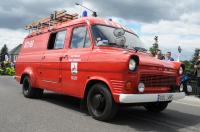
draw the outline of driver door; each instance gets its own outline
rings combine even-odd
[[[86,24],[82,24],[78,25],[74,26],[76,27],[71,27],[71,34],[70,36],[71,40],[69,43],[69,47],[67,53],[63,56],[65,56],[63,60],[62,61],[62,78],[63,82],[62,85],[62,89],[64,93],[78,97],[80,97],[81,93],[81,89],[83,89],[86,81],[89,69],[88,70],[88,65],[90,65],[88,61],[89,55],[91,54],[92,48],[91,39],[90,35],[88,31],[89,29]]]

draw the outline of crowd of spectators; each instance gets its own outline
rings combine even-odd
[[[162,54],[161,50],[158,50],[155,56],[155,58],[159,59],[160,60],[170,61],[174,61],[174,57],[173,59],[171,53],[169,50],[166,54]]]

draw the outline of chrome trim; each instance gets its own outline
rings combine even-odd
[[[141,103],[154,102],[158,102],[158,96],[163,95],[173,95],[173,97],[172,101],[175,100],[181,99],[185,97],[185,92],[180,92],[178,93],[164,93],[148,94],[121,94],[119,95],[119,99],[120,103]]]
[[[50,83],[54,83],[54,84],[58,83],[58,82],[47,80],[42,80],[43,82]]]

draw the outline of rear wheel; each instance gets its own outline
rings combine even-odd
[[[168,105],[169,102],[152,102],[154,103],[149,103],[144,106],[148,111],[158,113],[166,109]]]
[[[87,107],[90,115],[94,118],[98,120],[105,121],[112,119],[116,114],[118,110],[118,106],[114,101],[112,97],[112,95],[108,89],[109,88],[105,85],[101,83],[99,83],[92,86],[88,93],[87,100]]]
[[[23,94],[25,97],[30,98],[40,98],[43,94],[43,90],[38,88],[34,88],[31,86],[30,79],[28,76],[25,76],[23,80],[22,88]]]

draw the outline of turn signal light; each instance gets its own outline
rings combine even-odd
[[[132,90],[132,85],[131,81],[127,81],[129,82],[126,82],[125,86],[125,90],[129,91]]]

